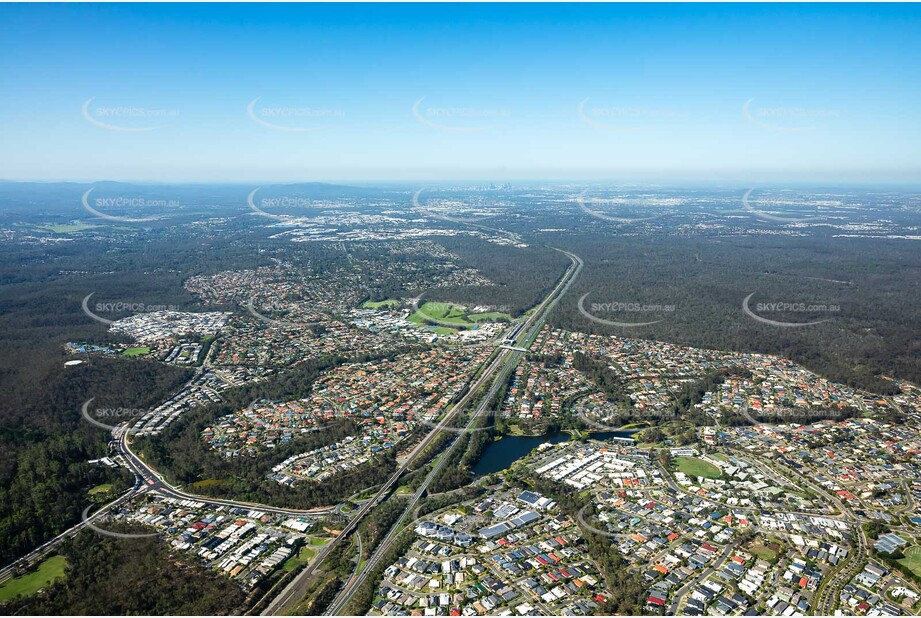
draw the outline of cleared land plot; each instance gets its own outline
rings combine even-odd
[[[198,489],[219,486],[225,482],[221,479],[203,479],[205,480],[196,481],[189,484],[189,488]]]
[[[101,494],[105,494],[113,491],[114,485],[110,483],[106,483],[95,486],[86,492],[91,496]]]
[[[299,553],[286,560],[282,567],[286,572],[294,570],[300,566],[306,564],[317,554],[317,550],[308,546],[304,546],[300,548]]]
[[[371,309],[391,309],[399,306],[401,301],[394,299],[387,299],[382,301],[368,301],[364,302],[361,306],[362,308]]]
[[[688,475],[713,479],[720,478],[721,474],[720,470],[714,465],[710,463],[694,457],[679,457],[675,459],[678,470]]]
[[[64,578],[67,561],[63,556],[53,556],[40,563],[37,569],[25,575],[11,579],[0,586],[0,602],[8,601],[18,596],[29,597],[58,579]]]
[[[124,350],[122,354],[125,356],[136,356],[145,355],[150,352],[150,347],[131,347]]]
[[[763,542],[755,542],[745,549],[758,558],[772,563],[777,557],[777,552],[769,546],[764,544]]]
[[[56,233],[71,233],[99,227],[95,225],[78,222],[73,223],[65,224],[46,224],[38,226],[41,228]]]
[[[921,546],[913,546],[904,551],[905,556],[897,561],[902,566],[916,575],[916,576],[921,577]]]

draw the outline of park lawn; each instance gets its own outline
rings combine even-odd
[[[124,350],[122,354],[130,357],[144,355],[148,354],[150,351],[150,347],[131,347]]]
[[[458,306],[447,302],[429,301],[420,306],[420,311],[424,314],[434,318],[448,320],[457,319],[461,319],[465,316],[467,312],[462,306]]]
[[[450,326],[469,327],[472,323],[466,319],[466,313],[463,309],[449,303],[437,302],[425,302],[413,315],[424,321],[427,320]]]
[[[921,546],[913,546],[905,550],[905,556],[897,560],[898,563],[908,571],[914,573],[916,577],[921,577]]]
[[[395,299],[387,299],[382,301],[368,301],[364,302],[360,307],[370,309],[392,308],[396,307],[400,305],[400,301]]]
[[[5,602],[20,596],[27,597],[34,594],[56,580],[64,578],[67,565],[66,557],[57,555],[46,559],[39,564],[37,569],[22,576],[11,579],[0,586],[0,602]]]
[[[760,542],[756,542],[747,547],[747,551],[748,551],[758,558],[772,563],[777,557],[777,552]]]
[[[432,321],[438,325],[431,328],[434,333],[446,335],[455,333],[457,329],[474,328],[478,322],[495,321],[502,319],[512,321],[510,314],[498,312],[487,312],[470,314],[464,307],[445,302],[430,301],[425,303],[407,319],[413,323],[431,326]]]
[[[409,321],[420,326],[425,327],[434,334],[441,335],[448,335],[455,334],[457,330],[449,327],[438,325],[434,325],[427,323],[433,318],[429,318],[417,311],[408,318]]]
[[[431,326],[434,319],[420,312],[421,311],[416,311],[407,318],[407,320],[415,324],[422,326]]]
[[[694,476],[715,479],[721,477],[721,471],[714,465],[710,463],[694,457],[678,457],[676,460],[678,470],[690,476]]]

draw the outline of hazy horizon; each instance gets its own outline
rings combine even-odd
[[[230,181],[275,182],[321,181],[548,180],[811,182],[827,180],[921,182],[921,133],[913,104],[919,97],[921,11],[917,5],[598,5],[259,5],[108,5],[5,5],[0,9],[8,34],[0,44],[6,95],[0,103],[0,124],[6,147],[0,157],[2,176],[12,180]]]

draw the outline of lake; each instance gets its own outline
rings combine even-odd
[[[478,476],[490,474],[504,470],[545,442],[553,444],[564,442],[570,440],[570,434],[561,432],[557,434],[533,437],[529,436],[506,436],[486,447],[480,460],[473,468],[474,474]],[[593,433],[589,434],[590,438],[597,440],[604,440],[614,437],[630,437],[638,430],[624,430]]]

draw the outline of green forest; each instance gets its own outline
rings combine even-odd
[[[68,562],[64,578],[32,597],[16,599],[0,606],[0,610],[9,615],[225,615],[238,613],[245,599],[243,591],[233,582],[189,558],[172,554],[167,546],[155,538],[118,539],[85,531],[63,545],[61,552]]]

